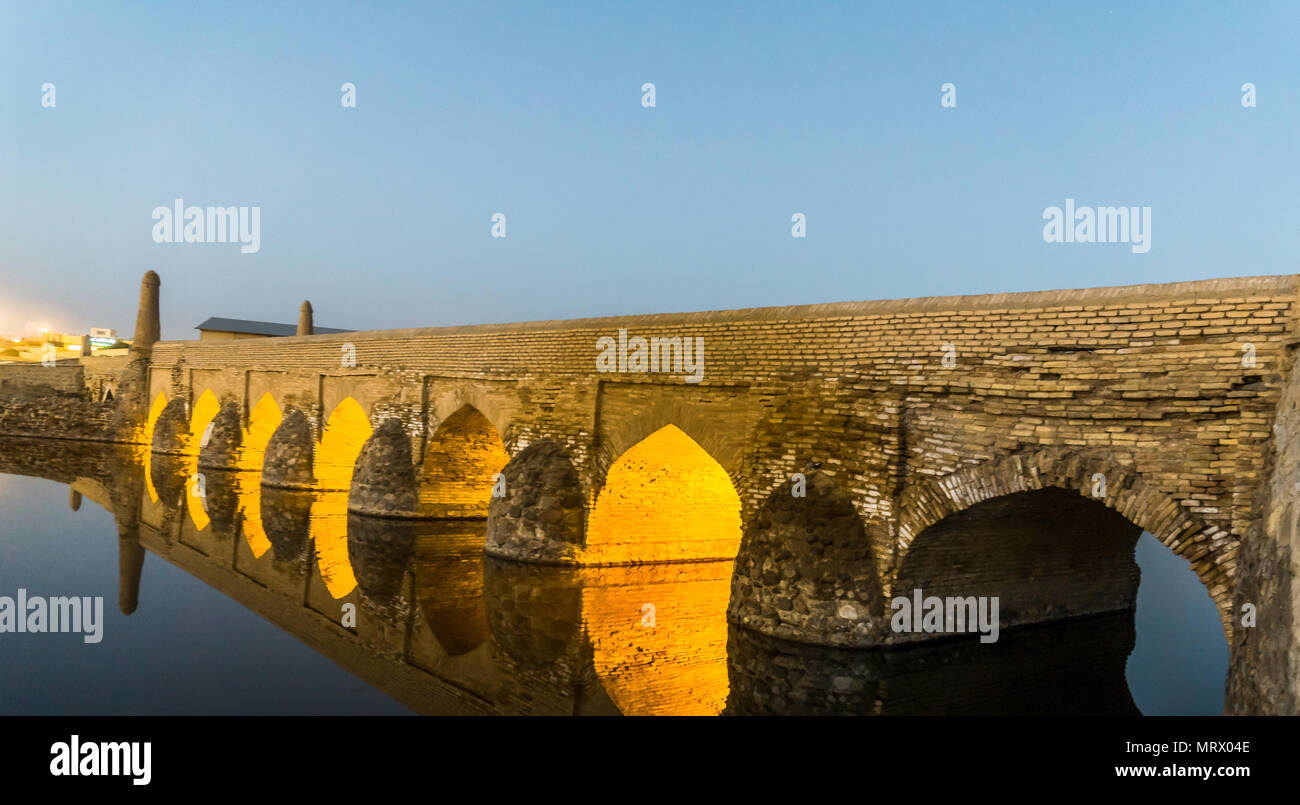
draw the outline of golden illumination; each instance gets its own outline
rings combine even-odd
[[[345,597],[356,588],[357,582],[351,566],[347,548],[347,515],[348,491],[329,491],[315,494],[312,504],[310,518],[310,535],[314,542],[318,570],[328,592],[336,600]]]
[[[679,428],[668,424],[626,451],[611,467],[588,522],[587,543],[581,561],[593,564],[606,564],[736,558],[741,538],[740,500],[725,470],[702,448]]]
[[[192,408],[191,421],[188,437],[183,446],[185,454],[197,456],[202,446],[202,439],[208,427],[220,411],[220,405],[210,389],[204,391]]]
[[[333,411],[326,422],[321,441],[316,450],[315,473],[316,485],[320,490],[349,491],[355,463],[364,445],[373,432],[365,410],[351,397],[346,397]]]
[[[167,404],[166,396],[160,393],[153,399],[147,418],[144,432],[148,444],[142,461],[147,491],[152,503],[158,503],[159,495],[154,485],[149,466],[148,456],[151,455],[157,421]]]
[[[593,665],[607,694],[624,715],[718,715],[725,707],[729,690],[727,666],[727,613],[733,561],[628,567],[585,568],[582,572],[582,618],[593,652]]]
[[[439,518],[487,517],[491,497],[494,476],[504,468],[509,459],[502,440],[489,420],[474,407],[464,406],[441,423],[428,442],[422,466],[419,487],[419,503],[421,516]]]
[[[240,508],[243,514],[242,525],[243,534],[254,558],[260,558],[272,545],[264,530],[261,517],[261,472],[239,472],[236,478],[236,487]]]
[[[151,450],[155,434],[154,433],[157,421],[166,407],[168,401],[164,394],[160,393],[154,399],[148,414],[145,427],[145,439],[149,444]]]
[[[283,417],[281,409],[270,393],[264,393],[252,410],[250,414],[247,428],[244,432],[237,465],[240,470],[255,471],[260,473],[263,469],[266,449],[275,431],[281,423]]]

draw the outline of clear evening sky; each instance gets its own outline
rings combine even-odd
[[[116,327],[130,337],[140,274],[151,267],[161,274],[164,338],[194,338],[193,325],[212,315],[293,323],[301,299],[311,298],[319,325],[360,329],[511,321],[1172,281],[1300,271],[1297,178],[1300,173],[1300,8],[1293,3],[1168,3],[866,4],[719,3],[681,3],[249,4],[0,4],[0,333]],[[243,255],[235,244],[156,244],[150,212],[177,199],[199,206],[260,205],[261,250]],[[1151,250],[1136,255],[1125,245],[1044,243],[1042,213],[1069,198],[1081,205],[1151,206]],[[490,237],[492,214],[507,215],[507,238]],[[791,238],[791,215],[807,216],[807,238]],[[339,104],[344,82],[356,84],[356,109]],[[957,107],[941,107],[941,84],[955,84]],[[641,86],[655,83],[656,107],[643,109]],[[1256,108],[1241,105],[1246,82],[1256,85]],[[56,86],[55,107],[40,104],[45,83]]]

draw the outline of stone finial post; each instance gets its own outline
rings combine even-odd
[[[80,355],[82,359],[90,357],[92,350],[91,336],[88,334],[84,334],[81,339],[81,346]]]
[[[300,336],[314,334],[313,311],[310,301],[304,300],[300,308],[300,314],[296,334]]]
[[[141,285],[139,307],[132,348],[137,349],[148,349],[160,339],[159,296],[160,277],[152,270],[148,270],[144,275]]]

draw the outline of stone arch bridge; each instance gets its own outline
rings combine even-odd
[[[1132,608],[1138,587],[1132,547],[1143,529],[1191,564],[1219,611],[1233,654],[1229,705],[1244,711],[1296,700],[1291,542],[1296,532],[1296,410],[1297,276],[1257,277],[1155,285],[508,324],[392,330],[214,342],[158,340],[158,279],[146,274],[133,357],[115,384],[120,439],[150,444],[154,453],[189,455],[199,468],[261,471],[264,486],[347,490],[350,510],[391,517],[487,517],[487,553],[533,563],[600,564],[735,558],[730,618],[771,636],[829,645],[867,646],[903,640],[888,629],[888,597],[922,587],[929,594],[1002,595],[1004,626]],[[1259,625],[1242,628],[1243,605],[1251,604]]]

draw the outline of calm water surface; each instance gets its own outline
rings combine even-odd
[[[209,474],[202,498],[186,487],[184,473],[155,462],[151,476],[106,448],[1,441],[0,594],[104,596],[103,641],[86,645],[79,634],[0,634],[0,714],[242,714],[595,713],[656,714],[778,713],[1018,713],[1217,714],[1222,708],[1227,648],[1214,604],[1186,562],[1144,533],[1136,551],[1142,575],[1137,612],[1009,631],[990,647],[971,640],[897,651],[844,651],[783,643],[728,625],[725,615],[730,588],[730,561],[579,570],[514,564],[483,556],[483,520],[405,522],[348,516],[345,496],[258,489],[255,477]],[[128,616],[119,608],[119,598],[139,599]],[[139,500],[138,512],[123,511],[122,499]],[[260,529],[246,513],[260,510]]]

